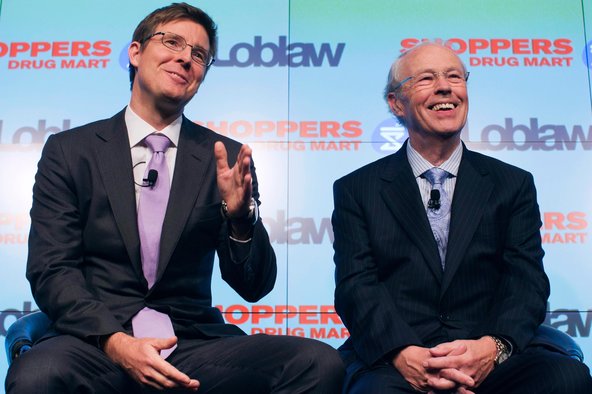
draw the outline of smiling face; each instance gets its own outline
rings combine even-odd
[[[165,118],[179,116],[186,105],[196,93],[205,76],[206,67],[195,62],[191,57],[191,48],[188,46],[180,52],[175,52],[162,44],[162,35],[156,35],[142,44],[136,41],[132,42],[129,49],[130,64],[137,68],[132,90],[132,95],[130,104],[133,110],[146,120],[156,111],[160,115]],[[154,32],[172,32],[184,38],[189,45],[196,45],[209,51],[209,42],[207,33],[201,25],[189,20],[182,19],[159,25]]]
[[[394,114],[404,119],[412,144],[415,140],[423,145],[427,142],[448,139],[460,139],[460,133],[466,122],[468,110],[468,99],[466,83],[450,83],[451,78],[447,79],[444,75],[464,76],[465,69],[457,55],[451,50],[443,46],[432,44],[419,46],[400,60],[398,80],[402,81],[411,76],[415,77],[402,85],[400,94],[389,93],[388,98],[389,106]],[[415,76],[424,75],[432,79],[433,83],[427,83]]]

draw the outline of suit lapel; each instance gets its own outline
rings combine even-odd
[[[444,293],[459,267],[483,214],[486,204],[493,189],[493,184],[488,178],[487,170],[480,168],[477,156],[463,147],[464,151],[459,170],[453,198],[446,263],[442,288],[442,293]]]
[[[115,220],[132,264],[139,276],[143,279],[140,254],[140,242],[138,233],[135,195],[131,156],[128,134],[124,118],[125,109],[110,119],[106,127],[97,131],[94,142],[98,166]]]
[[[384,169],[382,176],[384,183],[381,194],[387,205],[399,223],[401,227],[418,247],[438,281],[442,279],[442,270],[438,250],[421,198],[417,184],[408,161],[405,144],[397,153],[393,154]]]
[[[205,187],[209,187],[204,178],[210,166],[215,164],[213,157],[213,143],[202,129],[184,117],[180,134],[173,178],[166,215],[164,221],[161,239],[159,263],[156,280],[160,279],[168,264],[179,239],[184,229],[187,220],[199,196]]]

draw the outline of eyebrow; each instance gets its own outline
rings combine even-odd
[[[436,70],[432,68],[428,68],[417,71],[416,73],[413,74],[415,75],[423,73],[428,73],[441,72],[438,70]],[[460,68],[456,67],[449,67],[443,70],[444,72],[455,71],[463,71],[463,69],[461,66]]]

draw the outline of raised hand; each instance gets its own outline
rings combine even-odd
[[[216,159],[218,187],[222,198],[226,203],[228,208],[228,213],[231,218],[238,218],[246,216],[249,211],[249,205],[252,194],[252,178],[250,170],[252,151],[248,145],[243,145],[239,151],[235,165],[231,169],[228,164],[227,152],[223,143],[219,141],[215,143],[214,152]]]

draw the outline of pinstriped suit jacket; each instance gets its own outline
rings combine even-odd
[[[398,152],[361,168],[335,182],[333,222],[336,272],[335,308],[352,335],[341,348],[349,361],[362,365],[372,365],[391,352],[409,345],[430,346],[451,340],[477,338],[487,334],[508,338],[518,351],[528,344],[537,326],[543,321],[549,292],[549,283],[542,264],[543,254],[540,233],[541,222],[533,178],[528,172],[495,159],[470,151],[464,147],[452,204],[450,230],[445,272],[441,269],[438,251],[404,145]]]

